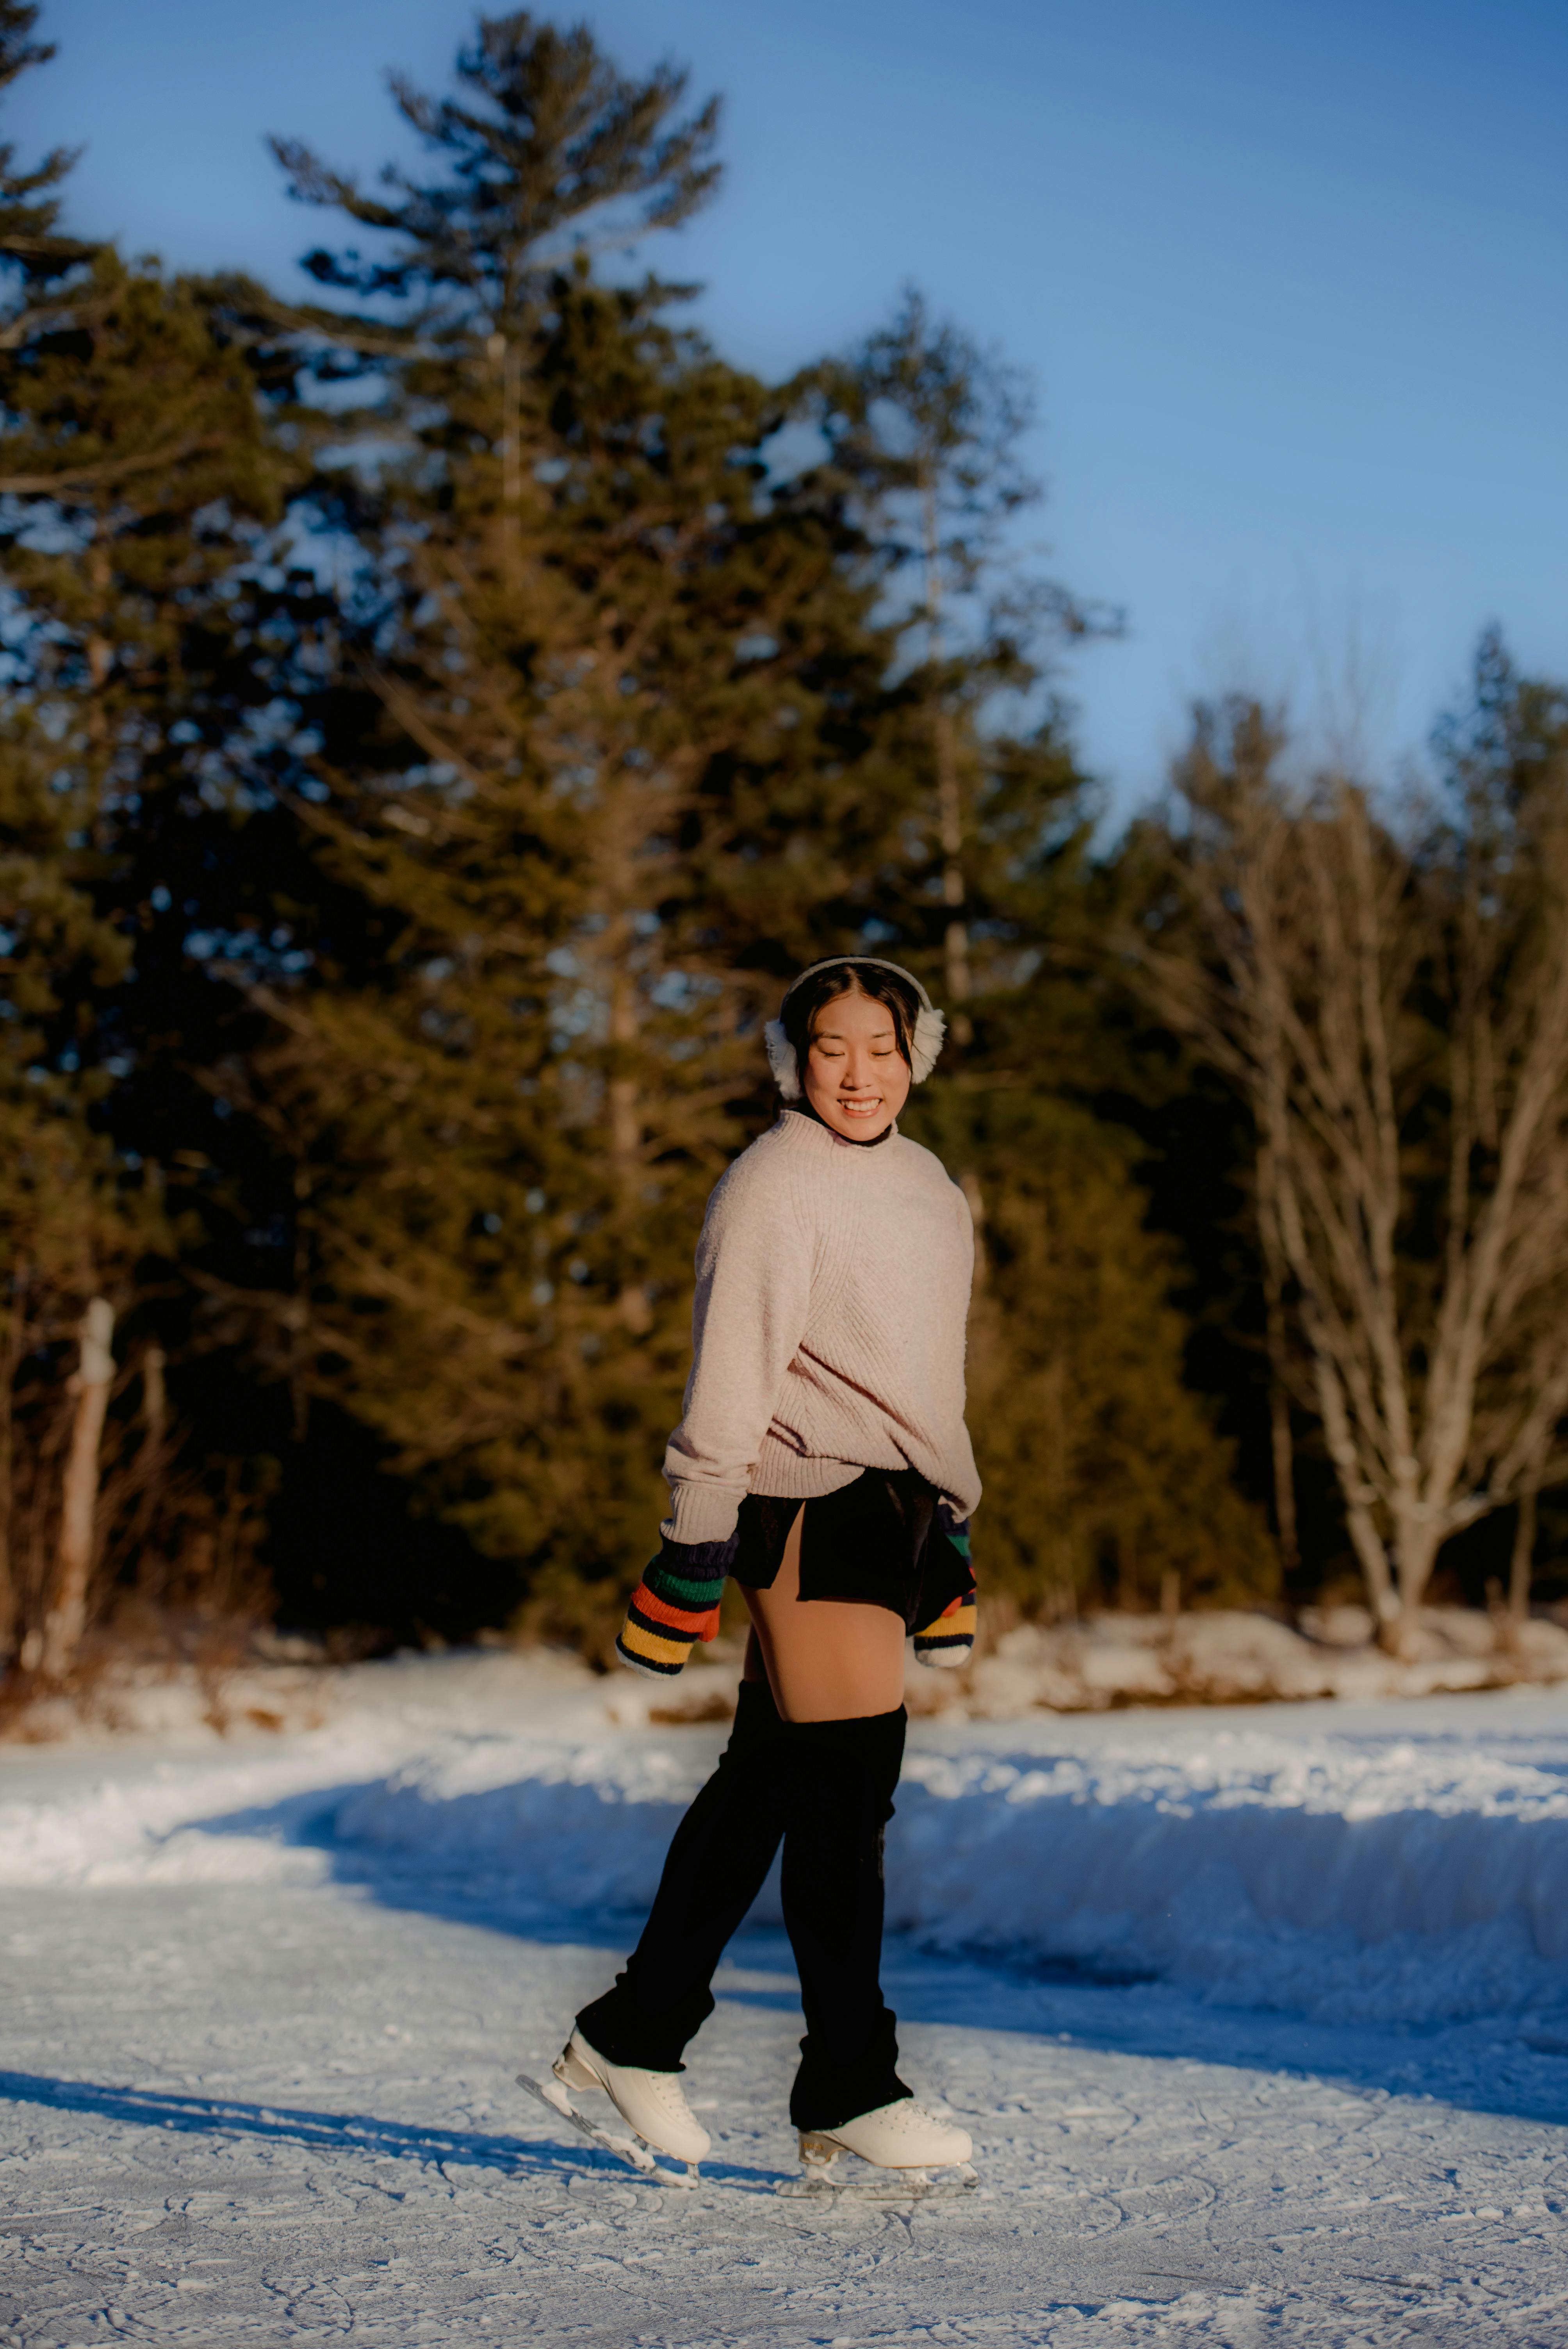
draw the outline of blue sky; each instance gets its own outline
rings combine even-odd
[[[665,271],[706,281],[697,315],[731,358],[779,374],[880,321],[905,280],[1036,377],[1042,417],[1035,455],[1051,500],[1032,529],[1069,585],[1127,607],[1128,638],[1077,657],[1068,673],[1088,758],[1123,811],[1157,787],[1191,694],[1233,683],[1290,692],[1305,712],[1358,665],[1371,751],[1391,767],[1460,687],[1479,626],[1499,618],[1524,664],[1568,675],[1568,6],[1556,0],[610,0],[583,12],[627,68],[671,53],[691,68],[694,94],[724,93],[728,181],[716,206],[659,253]],[[46,0],[42,26],[61,55],[15,89],[5,130],[24,142],[87,142],[70,201],[75,222],[178,264],[242,264],[284,283],[319,222],[289,204],[261,140],[271,129],[304,136],[337,161],[367,170],[403,149],[381,78],[393,64],[438,88],[473,14],[448,0]]]

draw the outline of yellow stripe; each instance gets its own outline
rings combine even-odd
[[[934,1633],[944,1626],[954,1626],[965,1621],[973,1622],[976,1618],[977,1609],[975,1602],[971,1601],[964,1606],[954,1608],[934,1619],[929,1625],[923,1628],[926,1632]]]
[[[642,1626],[628,1619],[621,1632],[622,1644],[637,1653],[657,1661],[682,1663],[689,1657],[692,1641],[688,1640],[674,1640],[661,1639],[645,1630]]]
[[[975,1635],[977,1620],[976,1607],[972,1604],[947,1614],[941,1616],[915,1634],[916,1639],[930,1639]]]

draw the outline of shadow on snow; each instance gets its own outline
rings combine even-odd
[[[982,2028],[1058,2039],[1086,2050],[1314,2076],[1366,2093],[1438,2099],[1462,2107],[1550,2121],[1568,2121],[1568,2035],[1562,2052],[1531,2053],[1528,2042],[1500,2049],[1496,2016],[1433,2026],[1323,2023],[1274,2010],[1212,2002],[1147,1971],[990,1949],[934,1951],[894,1932],[887,1941],[883,1982],[903,2025]],[[338,1839],[340,1813],[366,1786],[347,1785],[187,1824],[186,1831],[262,1837],[323,1851],[336,1882],[360,1889],[384,1906],[502,1935],[515,1941],[603,1954],[603,1980],[584,1973],[583,1996],[602,1989],[639,1933],[646,1905],[583,1907],[530,1895],[487,1854],[405,1854]],[[797,2015],[799,2011],[788,1939],[777,1926],[748,1921],[733,1940],[714,1985],[721,2002]],[[685,1803],[637,1804],[651,1885]],[[582,1834],[591,1840],[602,1798],[584,1786]],[[758,1904],[777,1909],[778,1861]],[[775,1978],[758,1982],[727,1978],[759,1972]]]
[[[390,2121],[361,2114],[339,2114],[294,2107],[12,2072],[0,2072],[0,2100],[84,2115],[122,2124],[199,2136],[240,2137],[410,2161],[445,2170],[448,2165],[484,2168],[520,2177],[556,2174],[609,2173],[630,2184],[639,2182],[625,2165],[585,2142],[561,2145],[471,2131]],[[778,2182],[775,2174],[720,2161],[705,2165],[713,2181],[769,2189]]]

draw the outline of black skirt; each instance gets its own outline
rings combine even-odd
[[[967,1555],[946,1538],[947,1516],[934,1488],[912,1468],[895,1472],[866,1469],[851,1485],[808,1501],[754,1494],[743,1500],[738,1513],[737,1550],[728,1572],[748,1588],[769,1589],[777,1578],[789,1531],[802,1507],[799,1577],[800,1599],[848,1601],[883,1607],[901,1618],[910,1631],[925,1627],[973,1586]]]

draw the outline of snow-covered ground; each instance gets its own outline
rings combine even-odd
[[[604,2344],[1568,2344],[1568,1693],[1523,1690],[1410,1700],[918,1723],[889,1845],[890,1986],[917,2086],[964,2116],[978,2142],[982,2185],[961,2200],[802,2205],[772,2190],[793,2165],[784,2100],[799,2017],[772,1887],[720,1976],[720,2008],[694,2050],[690,2089],[717,2141],[696,2195],[644,2186],[557,2125],[511,2084],[555,2053],[573,2008],[608,1982],[653,1885],[670,1828],[722,1744],[722,1727],[649,1725],[639,1684],[495,1653],[359,1667],[294,1702],[232,1702],[224,1739],[171,1708],[159,1733],[0,1749],[0,1944],[6,1961],[0,2079],[0,2344],[47,2349],[99,2342]],[[269,1731],[254,1716],[320,1722]]]

